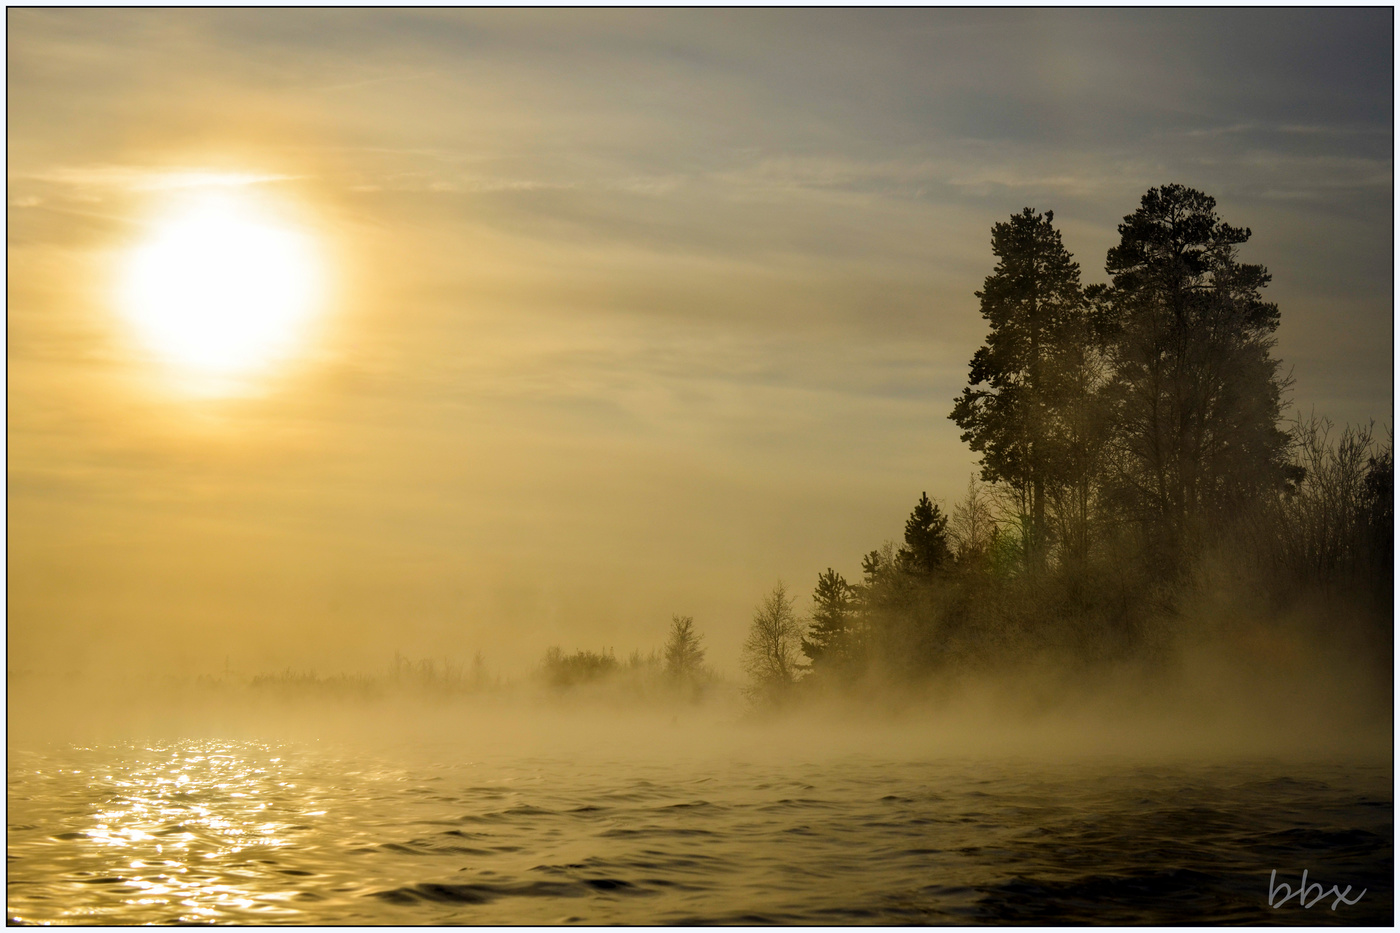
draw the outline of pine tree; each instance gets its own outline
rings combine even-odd
[[[1108,252],[1106,267],[1112,278],[1110,343],[1115,373],[1111,388],[1118,469],[1114,485],[1115,503],[1145,530],[1150,544],[1167,565],[1192,554],[1210,527],[1221,527],[1239,508],[1284,485],[1288,479],[1287,436],[1278,426],[1285,383],[1271,354],[1279,321],[1279,308],[1260,296],[1271,277],[1263,266],[1239,263],[1237,248],[1249,240],[1252,231],[1227,225],[1216,215],[1214,198],[1180,185],[1170,185],[1145,193],[1139,208],[1118,227],[1122,242]]]
[[[1043,564],[1048,545],[1046,512],[1053,488],[1071,483],[1087,468],[1070,457],[1076,451],[1062,440],[1064,415],[1078,407],[1088,386],[1083,374],[1093,333],[1077,267],[1052,224],[1053,211],[1041,215],[1029,208],[992,227],[992,250],[999,261],[977,295],[990,328],[985,345],[976,352],[970,364],[970,384],[956,401],[950,417],[963,429],[962,440],[982,456],[982,479],[1007,485],[1016,494],[1028,533],[1028,556],[1035,566]]]
[[[820,575],[813,596],[814,607],[807,635],[801,640],[802,650],[814,667],[841,667],[851,659],[854,647],[853,642],[854,605],[852,589],[842,575],[829,568],[826,572]]]
[[[947,536],[947,519],[936,506],[931,503],[925,491],[905,524],[905,545],[899,551],[896,558],[898,566],[903,572],[917,579],[925,580],[931,577],[951,559],[951,553]]]

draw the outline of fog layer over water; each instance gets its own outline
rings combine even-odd
[[[785,922],[810,924],[1022,921],[1388,923],[1392,909],[1390,718],[1342,678],[1272,681],[1261,672],[1211,669],[1209,655],[1156,682],[1129,670],[1079,689],[1027,670],[1002,682],[952,685],[944,695],[823,704],[755,717],[735,691],[718,684],[699,702],[643,702],[605,691],[552,691],[523,684],[461,697],[391,694],[372,698],[205,682],[142,690],[99,684],[11,683],[9,781],[9,917],[26,922],[275,921],[309,923]],[[1270,876],[1297,889],[1303,869],[1329,892],[1334,883],[1355,903],[1269,906]]]

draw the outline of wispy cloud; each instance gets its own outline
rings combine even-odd
[[[1391,135],[1386,127],[1373,125],[1315,124],[1245,122],[1213,127],[1196,127],[1180,131],[1179,135],[1196,139],[1249,134],[1273,134],[1303,136],[1367,136],[1386,137]]]
[[[993,145],[982,140],[947,140],[935,149],[908,153],[898,158],[870,159],[836,155],[766,158],[715,176],[738,189],[799,192],[841,191],[902,199],[934,197],[937,192],[953,191],[983,195],[996,190],[1058,193],[1076,197],[1091,196],[1122,185],[1126,181],[1148,176],[1156,169],[1154,164],[1122,154],[1082,151],[1049,153],[1035,147],[1004,142]]]
[[[12,181],[35,181],[67,188],[133,192],[171,190],[204,187],[240,187],[296,180],[301,177],[295,175],[220,171],[197,168],[172,168],[114,165],[58,167],[42,171],[10,176]]]

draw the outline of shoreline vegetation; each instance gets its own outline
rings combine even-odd
[[[797,701],[806,693],[859,694],[882,684],[913,686],[1013,669],[1020,663],[1050,664],[1075,678],[1112,665],[1135,669],[1148,679],[1171,672],[1192,651],[1218,654],[1305,687],[1331,677],[1367,684],[1372,702],[1389,704],[1393,634],[1393,457],[1389,430],[1382,442],[1373,424],[1340,429],[1316,414],[1285,421],[1284,402],[1290,383],[1273,353],[1281,312],[1261,296],[1271,277],[1265,268],[1238,259],[1252,231],[1222,222],[1210,196],[1178,184],[1150,189],[1118,228],[1122,241],[1106,255],[1111,284],[1084,286],[1049,212],[1023,211],[992,227],[993,270],[977,294],[989,333],[970,361],[968,382],[949,413],[982,467],[948,514],[922,494],[908,518],[901,543],[891,541],[861,558],[862,578],[851,583],[831,568],[818,575],[805,625],[781,582],[757,608],[744,655],[751,701],[771,705]]]
[[[1122,241],[1106,255],[1111,284],[1086,286],[1049,213],[1028,208],[991,228],[995,267],[977,294],[989,330],[949,415],[982,463],[962,498],[946,510],[923,493],[914,505],[899,541],[888,541],[861,557],[862,577],[851,582],[831,567],[817,573],[809,600],[780,581],[757,602],[742,652],[742,681],[731,680],[707,665],[704,638],[693,617],[674,615],[665,645],[647,652],[554,646],[525,678],[506,679],[477,654],[471,662],[395,656],[385,673],[324,676],[300,671],[169,679],[207,691],[245,690],[267,698],[536,697],[563,704],[596,700],[669,709],[717,702],[749,714],[830,706],[857,710],[946,700],[971,683],[998,682],[1041,710],[1093,693],[1224,704],[1286,693],[1389,719],[1393,672],[1393,477],[1391,436],[1372,425],[1336,427],[1319,415],[1284,417],[1288,380],[1273,353],[1280,311],[1261,297],[1270,273],[1237,257],[1252,231],[1223,223],[1210,196],[1176,184],[1150,190],[1118,228]],[[11,671],[12,691],[29,678]]]

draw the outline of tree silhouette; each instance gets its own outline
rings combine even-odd
[[[1236,509],[1287,481],[1287,436],[1278,426],[1285,383],[1271,354],[1280,310],[1260,296],[1271,277],[1262,265],[1239,263],[1236,247],[1248,241],[1252,231],[1227,225],[1216,215],[1214,198],[1175,183],[1146,192],[1139,208],[1118,227],[1122,242],[1108,251],[1106,269],[1112,275],[1110,344],[1115,371],[1110,390],[1114,420],[1114,441],[1121,466],[1114,478],[1115,502],[1144,528],[1156,554],[1171,564],[1192,554],[1209,527],[1224,524]]]
[[[1040,567],[1046,554],[1048,488],[1072,482],[1077,465],[1070,456],[1074,449],[1064,442],[1060,422],[1086,388],[1082,370],[1092,333],[1077,266],[1052,224],[1054,213],[1037,214],[1031,207],[992,227],[992,250],[999,261],[979,292],[982,316],[990,322],[988,337],[971,361],[969,380],[949,417],[963,429],[962,440],[982,456],[982,479],[1007,485],[1017,494],[1027,534],[1027,555],[1032,564]]]
[[[747,693],[756,702],[779,702],[796,680],[799,668],[798,654],[801,637],[801,627],[793,611],[791,598],[787,596],[784,584],[780,580],[756,608],[748,637],[743,648],[743,664],[751,680]]]
[[[961,564],[973,568],[981,566],[988,556],[996,533],[996,526],[991,504],[983,487],[979,485],[975,477],[970,476],[967,492],[962,500],[953,507],[949,520],[949,540],[956,560]]]
[[[703,670],[705,651],[701,644],[702,636],[695,632],[693,618],[689,616],[673,615],[672,624],[664,653],[667,673],[673,680],[680,681],[695,680],[700,676]]]
[[[852,652],[854,613],[853,590],[842,575],[830,568],[820,576],[813,597],[814,606],[811,625],[801,643],[802,650],[815,667],[840,667],[850,660]]]
[[[951,557],[947,534],[948,521],[936,505],[932,504],[924,491],[906,523],[904,538],[906,543],[898,552],[896,559],[899,567],[903,572],[913,577],[926,580],[947,563]]]

